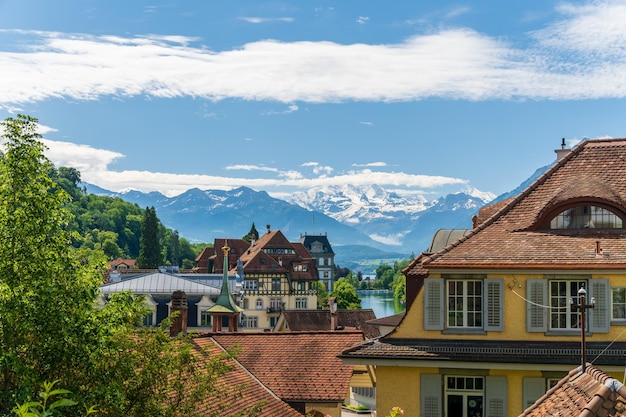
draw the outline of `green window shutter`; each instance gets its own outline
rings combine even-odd
[[[485,401],[486,405],[485,410],[485,417],[507,417],[507,399],[508,395],[507,386],[507,378],[504,376],[487,376],[486,379]]]
[[[486,300],[484,304],[485,312],[484,310],[485,323],[484,330],[489,331],[503,331],[504,319],[504,304],[503,279],[497,278],[499,279],[485,279],[484,284],[485,288]]]
[[[424,330],[444,330],[444,279],[424,279]]]
[[[442,376],[438,374],[422,374],[420,377],[420,417],[440,417],[443,415],[442,398]]]
[[[608,333],[610,330],[610,283],[608,279],[591,279],[589,282],[589,290],[587,294],[586,304],[590,304],[593,296],[595,299],[595,305],[593,309],[588,309],[587,311],[589,315],[589,332]]]
[[[543,279],[529,279],[526,281],[527,295],[527,332],[547,332],[547,326],[548,308],[544,307],[548,304],[548,290],[547,281]]]
[[[544,378],[534,377],[523,378],[523,405],[524,410],[533,405],[537,399],[541,398],[545,394],[546,390],[546,382]]]

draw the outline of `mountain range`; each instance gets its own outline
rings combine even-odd
[[[407,198],[378,186],[341,186],[313,189],[292,194],[288,201],[272,197],[267,192],[241,187],[228,191],[191,189],[172,198],[157,192],[145,193],[133,190],[118,193],[103,189],[93,184],[83,184],[88,193],[116,197],[143,207],[154,207],[161,222],[168,228],[177,230],[181,236],[192,242],[213,242],[214,238],[227,237],[240,238],[248,233],[253,222],[260,234],[267,228],[280,230],[291,241],[298,241],[302,235],[326,234],[333,247],[338,265],[352,269],[371,269],[366,273],[371,273],[375,266],[366,267],[363,260],[372,259],[389,261],[406,259],[428,249],[433,236],[438,229],[471,229],[473,217],[484,204],[516,195],[548,168],[543,166],[515,190],[496,198],[488,193],[455,193],[429,201],[422,196]]]

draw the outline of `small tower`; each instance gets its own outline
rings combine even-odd
[[[213,326],[212,328],[213,332],[221,332],[223,326],[222,319],[227,317],[228,323],[228,332],[237,332],[238,328],[239,314],[244,310],[236,304],[232,297],[229,286],[228,279],[228,254],[230,249],[225,241],[225,246],[221,248],[224,254],[223,275],[223,281],[220,293],[215,305],[206,310],[211,314]]]

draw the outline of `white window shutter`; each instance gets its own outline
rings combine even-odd
[[[507,377],[503,376],[486,376],[485,404],[486,402],[485,411],[485,417],[507,417],[507,399],[508,395],[507,386]]]
[[[442,376],[438,374],[420,374],[420,417],[440,417],[443,415],[442,388]]]
[[[444,330],[444,279],[432,279],[428,278],[424,280],[424,330]]]
[[[528,332],[547,332],[547,326],[548,308],[546,308],[548,301],[548,290],[547,281],[543,279],[529,279],[526,281],[527,297],[527,315],[526,320]]]
[[[589,320],[589,332],[608,333],[610,330],[610,313],[611,309],[610,302],[610,283],[608,279],[591,279],[589,282],[589,290],[587,295],[586,304],[590,304],[592,297],[595,298],[595,305],[593,309],[587,309]]]
[[[486,297],[484,304],[484,318],[485,322],[484,326],[484,330],[489,331],[503,331],[504,321],[504,304],[503,279],[498,278],[496,279],[485,279],[484,284],[485,289],[484,293]]]

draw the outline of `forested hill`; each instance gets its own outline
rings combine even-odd
[[[80,172],[73,168],[62,167],[49,169],[49,176],[73,198],[68,207],[74,216],[70,229],[77,232],[72,245],[76,248],[88,251],[96,251],[104,254],[109,261],[118,258],[131,259],[138,259],[140,254],[140,246],[142,231],[142,224],[148,208],[124,201],[118,197],[112,197],[88,194],[84,187],[79,187],[80,180]],[[185,239],[179,237],[176,231],[164,227],[157,217],[157,233],[158,245],[161,250],[161,265],[177,265],[183,268],[193,268],[196,255],[204,247],[204,243],[192,244]]]

